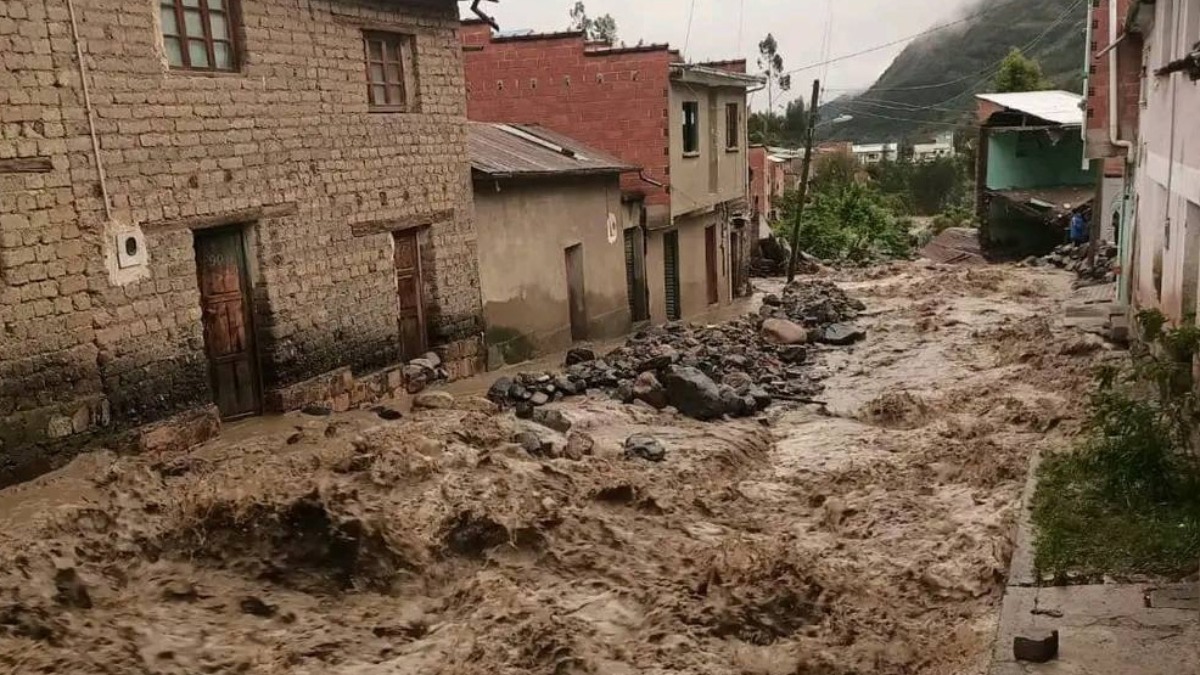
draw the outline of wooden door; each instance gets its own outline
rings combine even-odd
[[[565,249],[565,257],[571,332],[572,341],[586,340],[588,336],[587,317],[582,245],[578,244]]]
[[[254,342],[253,318],[242,228],[224,228],[219,230],[198,232],[195,237],[195,247],[205,343],[216,404],[223,419],[233,419],[261,413],[259,368]]]
[[[709,305],[719,304],[717,232],[715,224],[705,227],[706,274],[707,301]]]
[[[417,358],[427,351],[427,338],[425,314],[424,289],[418,232],[414,230],[394,232],[395,264],[399,310],[399,331],[402,359],[407,360]]]
[[[666,318],[670,321],[677,321],[681,319],[682,313],[680,284],[678,230],[663,234],[664,262],[664,283]]]

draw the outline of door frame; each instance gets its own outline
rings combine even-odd
[[[239,274],[242,286],[243,308],[247,345],[252,373],[251,382],[253,390],[254,410],[231,416],[221,416],[222,421],[233,421],[262,415],[265,411],[264,393],[265,389],[262,363],[257,332],[257,312],[254,294],[255,281],[249,253],[254,243],[252,235],[255,223],[234,223],[192,230],[193,244],[193,258],[195,262],[197,275],[197,291],[200,295],[200,306],[203,313],[203,294],[199,284],[200,264],[196,256],[196,242],[201,239],[217,237],[236,233],[240,248]],[[202,315],[200,320],[204,345],[204,353],[215,406],[217,389],[215,365],[209,351],[206,326]]]
[[[416,358],[429,351],[430,345],[428,330],[423,257],[423,247],[421,241],[422,227],[416,227],[391,231],[392,253],[391,270],[395,287],[394,299],[396,303],[397,337],[400,349],[400,358],[406,361]],[[397,241],[403,237],[412,237],[415,245],[415,262],[414,271],[417,295],[417,318],[420,336],[420,347],[411,355],[405,353],[403,322],[404,319],[400,303],[399,270],[397,266],[399,249]]]
[[[564,262],[567,285],[567,299],[570,330],[572,342],[577,342],[589,339],[589,334],[586,286],[586,271],[584,259],[585,254],[582,242],[564,247]],[[574,279],[578,279],[578,288],[572,283]]]
[[[705,253],[705,269],[706,305],[711,306],[720,304],[720,253],[718,245],[718,228],[715,223],[704,227]]]

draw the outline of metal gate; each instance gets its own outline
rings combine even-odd
[[[680,320],[682,315],[681,306],[678,232],[673,231],[663,234],[664,250],[665,298],[666,315],[668,320],[673,321]]]

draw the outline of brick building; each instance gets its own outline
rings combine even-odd
[[[148,447],[187,442],[215,431],[217,420],[324,401],[342,409],[404,386],[398,364],[435,347],[453,376],[473,373],[481,358],[481,311],[466,139],[465,98],[457,3],[452,0],[228,0],[129,2],[122,0],[10,0],[0,4],[0,486],[55,466],[83,444],[119,433]]]
[[[1097,164],[1100,175],[1094,213],[1095,233],[1102,239],[1116,241],[1120,221],[1129,217],[1131,187],[1130,152],[1121,142],[1132,142],[1137,133],[1140,109],[1142,38],[1137,32],[1127,32],[1125,24],[1134,0],[1096,0],[1089,9],[1088,72],[1086,82],[1085,156]]]
[[[520,124],[533,122],[609,153],[641,169],[621,176],[624,235],[639,258],[628,261],[631,270],[639,273],[630,303],[635,318],[660,321],[692,316],[743,293],[747,289],[749,249],[753,238],[746,209],[747,177],[746,90],[761,83],[757,77],[747,75],[744,60],[690,65],[665,44],[621,48],[590,42],[579,32],[497,37],[486,23],[470,20],[462,25],[468,88],[468,115],[472,120]]]

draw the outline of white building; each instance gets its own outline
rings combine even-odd
[[[896,143],[881,144],[853,145],[853,153],[860,164],[865,165],[874,165],[886,161],[896,161],[899,156],[899,145]]]
[[[913,149],[913,162],[926,162],[955,156],[954,132],[945,132],[936,136],[932,142],[914,144]]]

